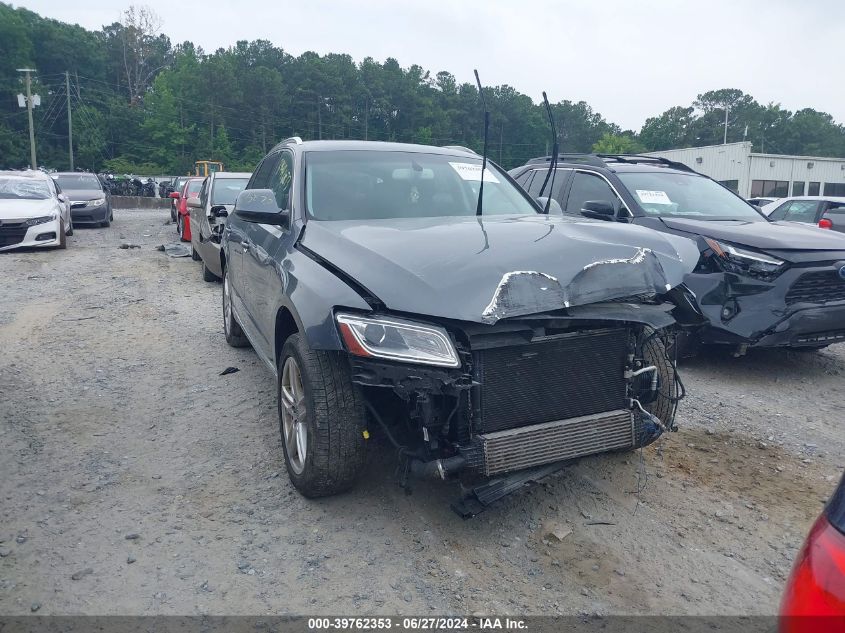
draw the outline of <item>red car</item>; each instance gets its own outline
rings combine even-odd
[[[780,633],[807,633],[821,631],[828,633],[845,633],[845,474],[821,516],[817,519],[799,553],[785,590],[780,609]]]
[[[191,241],[190,222],[190,216],[186,201],[191,197],[197,197],[201,189],[204,177],[194,177],[185,181],[181,191],[174,191],[169,195],[176,200],[176,218],[177,232],[181,241],[186,242]]]

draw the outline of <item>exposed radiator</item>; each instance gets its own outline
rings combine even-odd
[[[613,450],[634,447],[634,422],[632,413],[627,410],[616,410],[609,412],[516,428],[481,435],[476,438],[481,444],[484,474],[491,475]]]
[[[626,382],[623,375],[626,361],[628,333],[624,328],[587,331],[521,345],[512,345],[475,351],[476,378],[480,384],[479,409],[473,422],[477,432],[484,433],[617,410],[626,408]]]

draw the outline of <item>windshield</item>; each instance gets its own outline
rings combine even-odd
[[[31,200],[48,199],[52,196],[45,182],[36,180],[17,178],[0,178],[0,199],[27,199]]]
[[[63,190],[82,190],[101,189],[99,180],[96,176],[89,174],[74,174],[72,175],[60,175],[53,177]]]
[[[248,178],[237,179],[233,178],[216,178],[211,196],[211,205],[233,205],[238,195],[246,186]]]
[[[468,156],[453,156],[411,152],[343,150],[307,153],[306,193],[309,216],[317,220],[348,220],[475,215],[481,174],[481,159]],[[484,176],[483,215],[517,214],[522,215],[536,214],[537,210],[520,190],[513,186],[497,168],[489,164]]]
[[[719,220],[766,221],[753,207],[717,183],[707,178],[691,174],[682,174],[667,172],[640,172],[626,173],[618,173],[619,178],[642,208],[647,216],[674,217],[701,220]]]

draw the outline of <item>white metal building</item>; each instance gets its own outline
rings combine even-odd
[[[776,155],[752,152],[752,142],[744,141],[730,144],[650,152],[649,155],[660,156],[683,163],[731,188],[744,198],[757,197],[783,197],[791,195],[820,195],[845,196],[845,158]]]

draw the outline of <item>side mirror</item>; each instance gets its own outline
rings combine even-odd
[[[57,198],[59,201],[64,203],[68,201],[68,199],[65,194],[61,193],[59,193],[57,197]]]
[[[179,199],[180,195],[180,193],[176,191],[174,191],[169,194],[169,198],[175,199]]]
[[[211,207],[210,212],[210,216],[218,218],[223,218],[228,217],[228,212],[225,205],[216,205]]]
[[[608,201],[600,200],[596,201],[588,201],[584,202],[581,211],[581,215],[588,218],[609,221],[614,221],[617,211],[614,205]]]
[[[234,214],[248,222],[281,226],[289,229],[290,219],[290,210],[279,210],[274,193],[271,189],[252,189],[242,191],[238,196],[235,203]]]
[[[187,205],[188,207],[197,208],[201,208],[201,203],[198,197],[192,197],[194,196],[187,198]]]
[[[536,198],[537,203],[545,210],[547,202],[549,202],[549,215],[562,215],[563,213],[562,208],[556,199],[552,198],[550,202],[548,197],[543,196]]]

